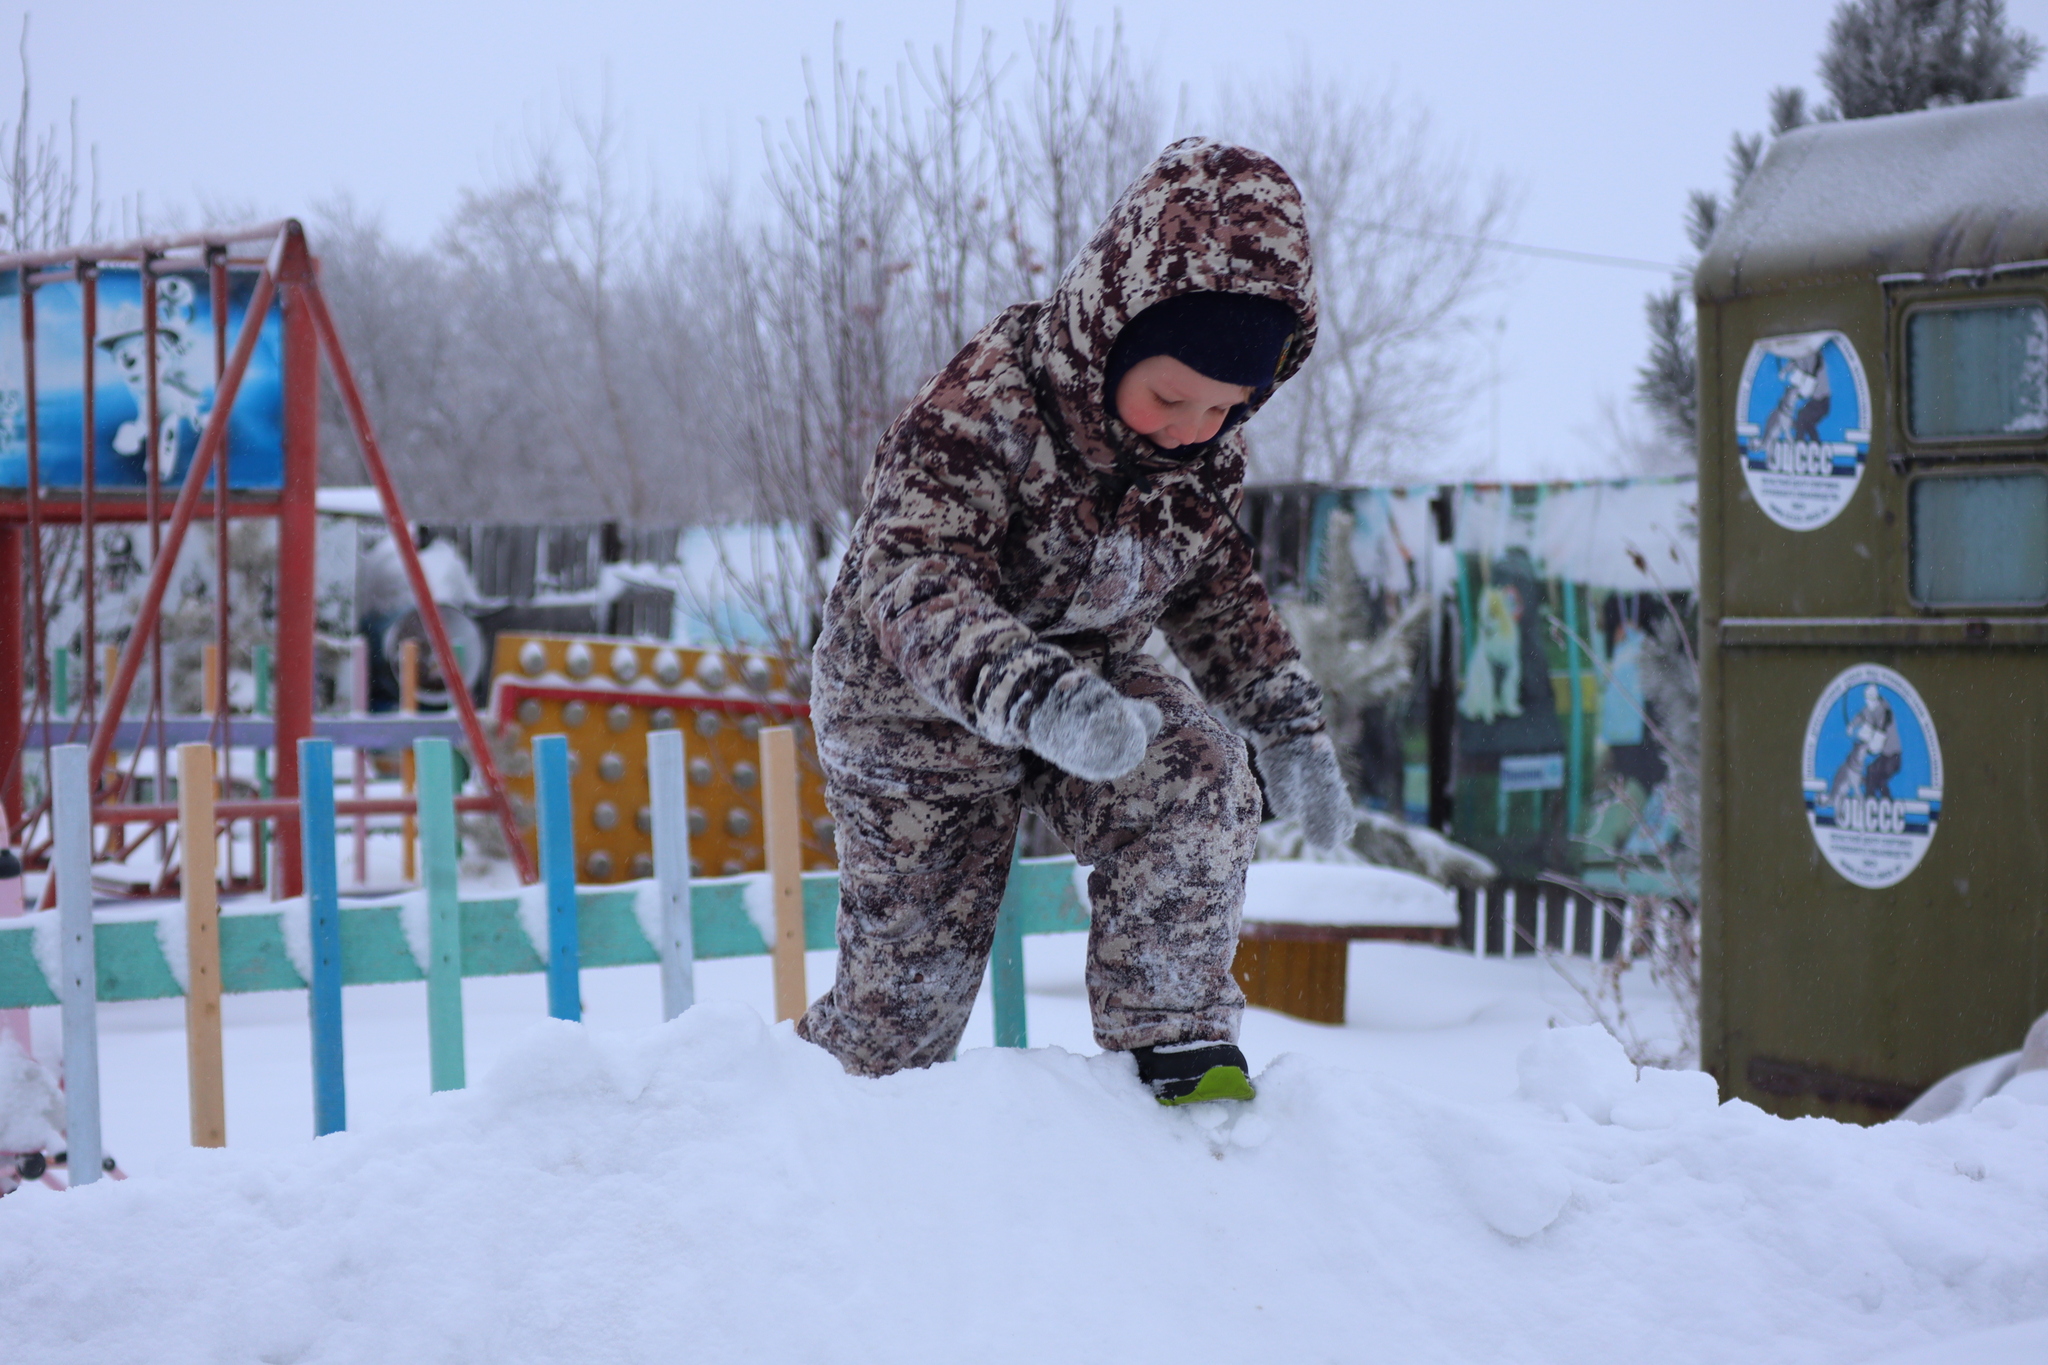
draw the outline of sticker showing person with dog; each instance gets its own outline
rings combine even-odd
[[[1942,759],[1933,721],[1915,688],[1895,671],[1869,663],[1843,672],[1824,689],[1809,719],[1802,756],[1802,781],[1808,822],[1828,863],[1854,884],[1873,889],[1894,885],[1910,873],[1923,857],[1941,813]]]
[[[1849,501],[1860,481],[1869,446],[1869,394],[1861,362],[1846,334],[1828,331],[1761,339],[1752,345],[1743,371],[1737,398],[1736,431],[1746,480],[1758,506],[1778,525],[1799,532],[1829,523]]]

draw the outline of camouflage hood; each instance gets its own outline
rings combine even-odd
[[[1294,311],[1300,326],[1279,367],[1274,387],[1298,371],[1314,343],[1317,321],[1310,245],[1301,196],[1293,181],[1274,160],[1250,149],[1192,136],[1173,143],[1124,192],[1090,242],[1070,264],[1032,330],[1030,360],[1036,384],[1071,447],[1094,467],[1108,469],[1123,455],[1146,463],[1185,464],[1195,452],[1165,453],[1131,431],[1109,409],[1103,390],[1110,351],[1126,323],[1156,303],[1190,292],[1226,292],[1273,299]],[[1251,399],[1254,411],[1272,393],[1271,387]]]

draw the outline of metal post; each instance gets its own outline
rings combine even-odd
[[[548,993],[551,1018],[580,1020],[580,949],[575,880],[576,873],[567,743],[565,735],[544,735],[533,740],[536,805],[542,879],[548,903]]]
[[[306,298],[314,291],[313,265],[296,221],[283,234],[278,284],[283,308],[284,476],[278,504],[277,645],[279,666],[273,723],[278,768],[274,784],[278,797],[295,800],[299,794],[298,741],[312,736],[315,686],[316,565],[318,456],[318,379],[319,343]],[[302,860],[296,821],[283,821],[278,832],[281,892],[287,897],[299,894]],[[258,327],[269,300],[260,286],[252,298],[244,332]],[[226,449],[223,439],[218,487],[227,487]]]
[[[37,384],[35,302],[30,270],[19,271],[19,295],[26,450],[27,502],[30,557],[30,637],[33,641],[32,668],[35,702],[31,715],[39,714],[49,721],[50,680],[48,666],[46,596],[43,574],[44,549],[40,505],[41,491],[39,425],[40,398]],[[52,790],[52,752],[46,725],[42,745],[46,791]]]
[[[215,723],[219,748],[221,790],[226,793],[232,777],[233,753],[231,703],[232,640],[230,631],[231,567],[229,497],[230,428],[223,432],[221,448],[213,467],[213,500],[216,572],[214,650],[217,668],[208,700]],[[225,246],[214,246],[207,249],[210,311],[214,336],[214,382],[217,390],[228,355],[228,287]],[[232,828],[224,841],[224,883],[234,884]]]
[[[691,907],[689,831],[684,736],[679,729],[652,731],[648,736],[648,751],[654,861],[660,906],[661,936],[656,948],[660,954],[664,1019],[673,1019],[694,1005],[694,945]]]
[[[81,361],[81,509],[83,613],[81,656],[85,671],[83,715],[89,729],[96,720],[97,671],[96,576],[96,529],[95,524],[97,435],[96,428],[97,270],[91,262],[79,261],[77,268],[81,307],[82,356]],[[92,775],[97,787],[98,772]]]
[[[423,738],[413,741],[419,777],[418,798],[421,852],[428,909],[429,943],[427,978],[432,1090],[462,1089],[466,1084],[461,968],[462,960],[458,874],[458,853],[451,747],[446,739]]]
[[[23,809],[22,768],[25,750],[23,625],[25,614],[22,565],[23,539],[20,527],[0,524],[0,816],[17,837],[26,836],[22,826]]]
[[[994,1040],[997,1047],[1025,1048],[1029,1046],[1024,981],[1024,954],[1021,889],[1017,874],[1021,858],[1021,841],[1014,843],[1009,875],[997,919],[990,961],[991,1000],[994,1017]]]
[[[155,253],[144,252],[139,261],[139,287],[143,317],[146,388],[144,407],[147,427],[144,445],[146,504],[150,538],[152,588],[160,571],[166,583],[182,542],[182,532],[174,519],[167,546],[161,513],[161,431],[156,259]],[[168,800],[169,762],[162,727],[165,716],[163,647],[157,617],[145,596],[144,609],[131,633],[131,641],[147,644],[151,670],[149,713],[156,723],[154,754],[155,800],[160,804]],[[167,828],[159,823],[156,832],[160,868],[167,870],[171,852]],[[225,426],[226,413],[222,406],[223,384],[216,382],[214,409]],[[105,749],[95,738],[95,772]],[[194,483],[189,471],[187,484]],[[182,489],[179,502],[186,501]]]
[[[408,639],[400,643],[398,667],[400,692],[399,712],[403,715],[416,715],[418,711],[417,701],[419,665],[417,641]],[[416,882],[419,876],[416,857],[417,822],[414,816],[406,815],[402,820],[402,880],[409,884]],[[401,791],[409,797],[417,793],[416,759],[412,751],[401,754]]]
[[[368,715],[370,696],[368,650],[368,642],[359,636],[351,639],[351,682],[354,714],[361,716]],[[357,814],[352,819],[354,884],[359,888],[367,883],[367,848],[368,816]],[[368,755],[361,746],[352,747],[352,795],[358,802],[367,798]]]
[[[186,1021],[191,1139],[194,1147],[225,1147],[225,1131],[218,900],[214,860],[216,845],[215,793],[216,757],[210,744],[190,743],[178,746],[179,814],[183,865],[182,884],[187,945]]]
[[[96,1007],[97,977],[91,880],[91,761],[85,745],[59,745],[52,754],[53,871],[56,881],[62,979],[58,985],[62,1012],[69,1182],[75,1187],[100,1178],[102,1152]]]
[[[258,643],[253,646],[252,657],[256,713],[261,716],[270,716],[273,708],[272,685],[272,651],[268,644]],[[275,897],[279,889],[269,875],[269,821],[259,818],[251,821],[252,849],[252,875],[258,884],[269,884]],[[259,747],[253,752],[259,799],[271,799],[273,789],[269,748]]]
[[[306,859],[302,877],[308,904],[312,977],[309,983],[309,1006],[314,1086],[314,1129],[316,1137],[346,1129],[341,943],[336,860],[333,743],[323,739],[300,740],[302,856]]]

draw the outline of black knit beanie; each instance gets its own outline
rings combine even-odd
[[[1198,292],[1177,296],[1149,307],[1125,326],[1112,347],[1106,368],[1104,395],[1106,408],[1114,414],[1117,388],[1131,368],[1154,355],[1169,355],[1214,381],[1248,387],[1256,394],[1272,386],[1298,322],[1293,310],[1278,301],[1249,295],[1218,292]]]

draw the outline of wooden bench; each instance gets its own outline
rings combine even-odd
[[[1411,874],[1370,866],[1278,862],[1253,864],[1248,876],[1246,909],[1232,971],[1249,1004],[1318,1023],[1344,1023],[1349,944],[1355,940],[1386,940],[1454,945],[1458,934],[1455,894]]]
[[[1352,924],[1340,925],[1261,921],[1243,924],[1231,971],[1250,1004],[1318,1023],[1344,1023],[1349,943],[1354,940],[1397,940],[1450,946],[1457,939],[1456,927]]]

